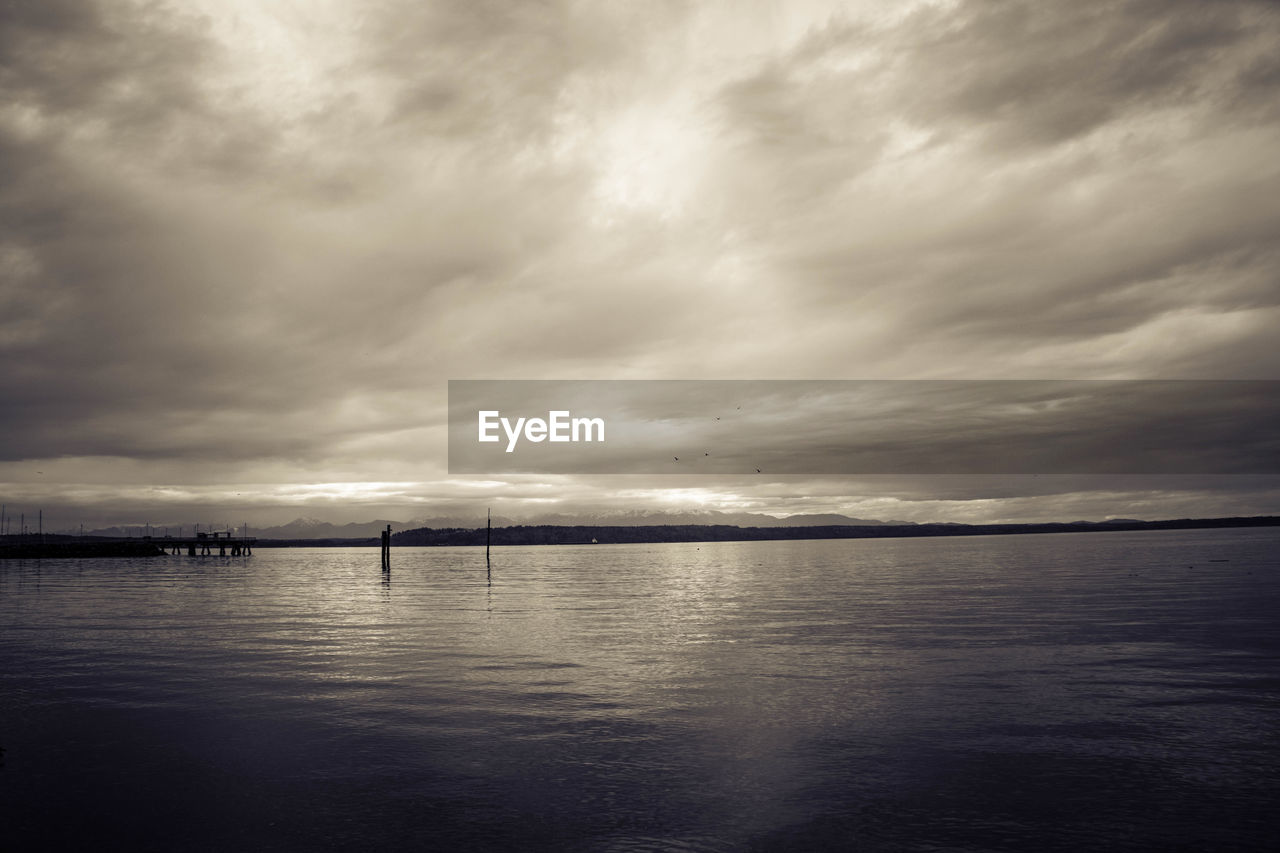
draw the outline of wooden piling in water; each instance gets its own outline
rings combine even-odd
[[[389,574],[390,568],[390,554],[391,532],[391,526],[389,523],[381,535],[381,559],[382,571]]]

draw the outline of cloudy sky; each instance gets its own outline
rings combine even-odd
[[[0,6],[0,493],[10,512],[43,508],[58,524],[226,519],[267,526],[302,514],[336,521],[426,517],[493,506],[508,516],[583,508],[698,508],[956,521],[1254,514],[1280,511],[1280,480],[1268,476],[1184,477],[449,476],[447,461],[448,379],[1280,379],[1280,6],[1247,0],[1131,2],[558,2],[305,0],[17,0]]]

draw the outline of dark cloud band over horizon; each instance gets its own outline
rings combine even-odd
[[[615,381],[463,381],[449,382],[449,470],[451,474],[557,473],[562,474],[741,474],[768,470],[770,475],[1071,474],[1280,474],[1280,382],[1252,380],[1063,380]]]

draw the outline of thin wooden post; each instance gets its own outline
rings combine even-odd
[[[487,580],[491,585],[491,569],[490,556],[491,534],[491,508],[487,508],[486,546],[486,558]]]
[[[389,574],[390,568],[390,553],[391,531],[391,526],[389,523],[381,535],[381,559],[382,571]]]

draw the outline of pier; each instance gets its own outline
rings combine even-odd
[[[165,552],[157,544],[137,539],[108,538],[88,539],[73,537],[62,537],[41,542],[33,537],[29,542],[14,536],[0,538],[0,559],[29,559],[151,557],[165,556]]]
[[[91,557],[127,557],[175,555],[202,556],[249,556],[258,539],[251,537],[234,537],[228,532],[200,533],[192,537],[151,536],[135,537],[76,537],[52,534],[41,537],[36,535],[0,537],[0,559],[78,558]]]
[[[147,535],[130,537],[78,536],[66,534],[25,533],[0,536],[0,559],[14,559],[157,556],[186,554],[190,556],[249,556],[258,540],[255,536],[237,535],[231,530],[198,532],[192,536]]]
[[[142,537],[142,541],[151,543],[173,555],[181,554],[184,550],[188,556],[211,556],[216,548],[218,556],[247,556],[252,554],[252,547],[257,541],[256,537],[234,537],[231,531],[198,532],[194,537],[173,537],[169,536],[153,537]]]

